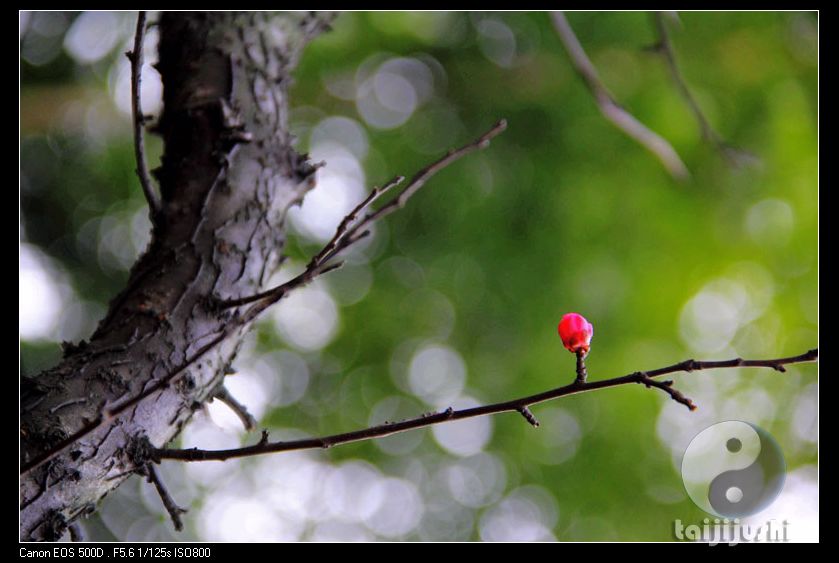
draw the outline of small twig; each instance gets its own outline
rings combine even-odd
[[[85,537],[82,528],[78,522],[73,522],[68,525],[70,536],[72,542],[85,542]]]
[[[576,353],[576,383],[585,383],[587,379],[587,372],[584,360],[587,353],[582,350],[578,350]]]
[[[645,372],[637,372],[638,382],[644,384],[647,388],[654,387],[662,390],[670,395],[672,399],[681,404],[685,405],[689,410],[693,411],[697,409],[697,406],[688,398],[679,391],[673,388],[673,380],[659,381],[650,378]]]
[[[690,174],[679,156],[670,144],[662,137],[648,128],[621,106],[617,102],[601,80],[597,71],[579,41],[563,12],[553,12],[552,17],[555,28],[576,70],[592,93],[603,116],[630,137],[643,146],[657,157],[665,168],[674,178],[682,180],[688,178]]]
[[[217,399],[229,407],[239,418],[247,431],[253,430],[256,426],[257,422],[253,416],[249,412],[246,407],[236,400],[229,392],[226,388],[222,386],[213,395],[214,399]]]
[[[263,429],[261,432],[260,441],[259,439],[258,445],[264,445],[268,443],[269,439],[269,433],[267,430]]]
[[[580,393],[606,388],[639,383],[665,391],[675,400],[693,410],[696,406],[683,395],[672,388],[672,381],[659,382],[653,379],[663,375],[683,371],[687,372],[720,368],[755,367],[766,367],[784,372],[784,365],[817,361],[818,350],[814,349],[797,356],[765,360],[744,360],[740,358],[723,361],[704,361],[688,360],[647,372],[635,372],[621,377],[591,382],[577,382],[537,394],[509,401],[455,411],[450,408],[442,412],[393,423],[387,423],[351,432],[322,437],[283,442],[268,442],[266,435],[255,445],[225,450],[175,449],[157,449],[150,454],[155,461],[170,459],[188,462],[219,460],[290,451],[326,448],[349,443],[384,437],[414,429],[426,427],[445,422],[508,412],[518,412],[528,418],[522,411],[533,405]]]
[[[154,485],[172,521],[176,531],[181,531],[183,528],[183,523],[181,519],[181,514],[188,512],[188,510],[180,507],[175,502],[162,482],[153,464],[149,462],[145,467],[145,471],[148,481]]]
[[[689,88],[678,66],[675,52],[664,17],[663,12],[656,12],[654,16],[658,37],[658,42],[655,46],[655,50],[663,56],[672,79],[681,95],[689,107],[700,127],[703,139],[709,143],[733,165],[740,166],[760,163],[760,159],[750,152],[734,146],[726,142],[711,125]]]
[[[523,406],[517,409],[517,410],[526,420],[529,423],[533,426],[538,428],[540,425],[539,421],[538,421],[527,406]]]
[[[408,200],[434,175],[466,155],[478,150],[487,148],[492,140],[506,129],[507,123],[505,119],[501,119],[488,131],[474,141],[457,149],[450,150],[445,156],[416,173],[398,195],[387,204],[374,212],[370,212],[356,225],[349,232],[356,232],[360,231],[370,224],[404,207]]]
[[[149,213],[152,223],[156,222],[157,215],[160,210],[160,202],[153,187],[152,180],[147,167],[144,142],[144,131],[146,116],[142,113],[141,102],[141,76],[143,61],[143,43],[146,19],[146,11],[139,11],[138,16],[133,51],[128,51],[126,55],[131,63],[132,116],[133,120],[135,155],[137,167],[136,171],[138,175],[142,189],[149,206]]]

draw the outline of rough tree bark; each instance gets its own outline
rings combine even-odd
[[[215,307],[216,300],[241,297],[261,291],[271,273],[282,262],[285,212],[313,187],[315,167],[293,149],[287,125],[289,75],[307,41],[323,30],[331,16],[311,14],[166,13],[160,17],[159,69],[164,85],[164,112],[157,127],[166,144],[161,168],[156,171],[161,189],[162,209],[154,218],[152,242],[131,271],[126,288],[116,297],[89,342],[66,346],[61,364],[21,383],[21,428],[20,537],[24,540],[56,540],[73,520],[96,507],[96,503],[134,472],[143,471],[142,437],[158,448],[176,436],[195,410],[218,390],[249,324],[237,326],[234,310]]]

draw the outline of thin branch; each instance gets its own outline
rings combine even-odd
[[[340,267],[341,263],[326,264],[323,260],[319,264],[280,286],[254,296],[221,303],[221,307],[230,302],[241,304],[259,301],[249,309],[226,324],[222,331],[166,375],[158,379],[139,393],[112,405],[107,405],[98,418],[84,425],[78,430],[21,466],[20,474],[24,475],[61,454],[82,438],[112,423],[121,415],[146,398],[173,384],[192,366],[234,333],[254,320],[267,308],[281,299],[292,289],[305,285],[317,277]],[[372,215],[368,214],[362,221],[365,225],[403,206],[409,197],[414,193],[436,172],[468,153],[488,146],[490,140],[506,129],[506,121],[502,119],[486,133],[470,144],[448,153],[445,157],[421,170],[395,200]],[[359,231],[360,223],[347,230],[347,234],[329,255],[331,257],[363,237],[368,231]]]
[[[593,95],[603,116],[621,130],[656,156],[668,172],[675,178],[681,180],[688,178],[690,174],[679,156],[670,144],[662,137],[648,128],[622,107],[618,103],[603,83],[597,71],[579,41],[563,12],[553,12],[552,17],[555,28],[577,72]]]
[[[223,385],[213,395],[214,399],[217,399],[230,408],[239,418],[247,431],[253,430],[256,427],[257,423],[256,419],[250,413],[247,408],[235,399]]]
[[[307,269],[320,265],[331,257],[336,253],[340,243],[345,239],[349,233],[350,227],[354,221],[358,218],[359,214],[368,208],[380,197],[392,188],[397,186],[405,180],[405,176],[397,176],[380,188],[374,187],[370,194],[349,213],[341,222],[338,227],[334,236],[310,262]]]
[[[155,224],[157,214],[160,210],[160,202],[153,187],[152,180],[147,167],[144,142],[144,130],[146,119],[141,107],[141,77],[143,62],[143,43],[146,21],[146,11],[139,11],[138,16],[133,50],[125,54],[131,62],[132,117],[133,121],[135,155],[137,167],[136,171],[138,175],[143,192],[147,200],[149,207],[150,218]]]
[[[388,423],[351,432],[322,437],[282,442],[268,442],[264,437],[256,445],[225,450],[175,449],[157,449],[150,454],[153,460],[173,459],[187,462],[221,460],[288,451],[327,448],[343,444],[379,438],[419,428],[427,427],[445,422],[508,412],[518,412],[525,416],[530,406],[570,395],[629,384],[642,384],[648,387],[656,387],[666,392],[675,400],[693,410],[696,406],[680,393],[672,388],[672,381],[659,382],[653,379],[663,375],[683,371],[688,372],[722,368],[767,367],[783,372],[785,365],[812,362],[818,359],[818,350],[814,349],[797,356],[765,360],[744,360],[740,358],[723,361],[704,361],[688,360],[647,372],[636,372],[620,377],[592,382],[575,382],[571,384],[537,394],[508,401],[456,411],[450,408],[442,412],[394,423]]]
[[[181,531],[183,528],[183,523],[181,519],[181,515],[189,511],[176,504],[176,503],[169,493],[152,463],[148,463],[145,468],[147,480],[154,485],[172,521],[176,531]]]
[[[409,199],[434,175],[466,155],[489,146],[490,141],[506,129],[507,123],[505,119],[501,119],[488,131],[474,141],[455,150],[450,150],[445,156],[416,173],[398,195],[387,204],[376,211],[368,213],[361,221],[350,230],[350,234],[359,232],[368,225],[404,207]]]
[[[709,143],[733,165],[741,166],[757,164],[761,161],[756,155],[728,143],[718,134],[704,114],[697,101],[688,87],[678,65],[675,52],[664,17],[663,12],[655,12],[654,17],[659,42],[653,48],[663,56],[672,79],[677,89],[689,107],[700,127],[703,139]]]
[[[386,204],[375,211],[370,211],[370,206],[388,191],[402,183],[405,177],[398,176],[380,188],[375,188],[340,223],[333,238],[311,259],[304,272],[291,280],[268,290],[251,296],[221,301],[217,305],[223,308],[235,307],[251,303],[262,302],[256,309],[257,314],[267,307],[283,298],[291,289],[307,283],[339,266],[329,266],[328,261],[335,256],[369,234],[368,226],[399,209],[403,208],[411,197],[434,175],[466,155],[489,146],[490,141],[506,129],[507,125],[506,120],[502,119],[476,140],[457,149],[450,150],[446,155],[417,172],[399,193]],[[359,215],[366,211],[365,215],[359,219]]]

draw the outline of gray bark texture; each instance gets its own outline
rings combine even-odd
[[[162,208],[155,218],[151,244],[132,269],[125,289],[113,300],[106,315],[89,341],[65,347],[65,357],[58,366],[21,382],[21,422],[20,539],[25,540],[58,540],[77,517],[94,510],[100,500],[134,473],[144,470],[144,445],[163,446],[178,434],[195,410],[218,391],[250,322],[242,322],[237,309],[219,308],[217,301],[259,293],[282,260],[285,212],[314,186],[314,167],[293,149],[287,126],[289,75],[307,41],[326,27],[329,16],[309,14],[164,13],[160,19],[159,69],[164,85],[164,110],[157,127],[166,144],[161,167],[155,171],[161,188]]]

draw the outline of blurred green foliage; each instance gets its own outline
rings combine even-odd
[[[363,125],[370,146],[363,163],[367,186],[415,171],[448,148],[467,142],[504,116],[510,128],[489,147],[442,172],[401,211],[379,226],[369,265],[373,283],[362,300],[339,307],[339,331],[323,350],[295,350],[311,371],[308,389],[297,403],[267,411],[263,424],[315,434],[338,432],[372,424],[371,410],[390,396],[407,400],[400,418],[431,410],[403,384],[411,355],[423,342],[444,345],[461,356],[466,372],[464,395],[490,403],[555,387],[573,379],[574,357],[562,348],[554,327],[564,312],[580,311],[596,326],[588,372],[594,380],[669,364],[686,358],[771,357],[798,354],[818,345],[817,15],[806,13],[683,13],[672,34],[682,72],[712,125],[726,140],[759,156],[761,165],[734,169],[706,142],[659,56],[645,49],[657,40],[647,13],[571,13],[568,18],[608,87],[624,107],[674,145],[693,175],[687,183],[674,182],[651,155],[601,117],[588,91],[574,72],[546,13],[342,13],[333,28],[306,48],[292,87],[292,126],[306,151],[312,129],[323,118],[342,115]],[[699,522],[705,515],[683,495],[675,434],[691,436],[709,424],[733,416],[762,425],[779,439],[791,471],[818,462],[814,421],[816,366],[799,366],[784,375],[755,371],[677,375],[675,384],[700,405],[693,414],[655,391],[626,387],[568,398],[532,409],[544,424],[536,431],[515,414],[495,417],[486,451],[504,462],[504,493],[523,487],[549,493],[548,536],[563,540],[669,540],[674,519]],[[125,280],[130,263],[102,245],[113,229],[128,229],[129,251],[140,251],[144,201],[135,176],[128,118],[113,109],[113,69],[122,54],[119,45],[94,65],[75,62],[62,49],[45,65],[21,61],[21,224],[24,242],[46,253],[66,275],[90,327]],[[366,124],[355,100],[334,93],[391,56],[421,59],[433,73],[433,91],[401,126],[385,130]],[[404,454],[391,454],[370,441],[319,453],[327,461],[365,459],[386,474],[409,476],[412,462],[429,468],[454,458],[425,430],[424,437]],[[474,509],[472,525],[436,535],[420,526],[401,537],[431,539],[499,539],[487,530],[492,503]],[[32,375],[59,357],[55,338],[21,339],[22,371]],[[267,322],[251,350],[255,355],[291,347]],[[301,261],[318,248],[310,239],[295,237],[288,252]],[[340,303],[341,287],[352,282],[353,268],[330,276],[327,286]],[[161,153],[159,139],[150,138],[152,159]],[[21,42],[32,41],[32,15]],[[193,528],[182,538],[205,537]],[[572,452],[557,462],[555,451]]]

